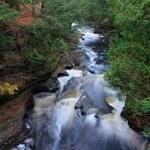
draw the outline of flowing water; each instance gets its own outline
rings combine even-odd
[[[108,70],[109,66],[107,63],[102,63],[98,64],[97,62],[98,58],[105,59],[106,55],[106,49],[101,50],[100,48],[96,53],[96,49],[95,43],[100,40],[104,41],[104,36],[94,33],[94,28],[84,27],[77,30],[83,35],[79,42],[79,47],[81,51],[85,53],[87,57],[81,64],[84,69],[75,69],[66,70],[68,76],[59,77],[58,79],[60,86],[59,92],[55,93],[41,93],[34,95],[34,113],[32,118],[33,126],[35,134],[34,139],[28,139],[22,144],[18,145],[15,149],[28,150],[32,149],[41,150],[145,150],[146,140],[142,136],[138,134],[129,127],[127,121],[121,117],[121,113],[125,103],[125,97],[120,95],[120,93],[112,88],[110,88],[104,78],[103,72]],[[34,143],[34,148],[29,147]]]

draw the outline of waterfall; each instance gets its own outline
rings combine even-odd
[[[79,41],[79,46],[84,53],[89,57],[80,64],[85,69],[76,69],[74,68],[69,70],[67,69],[68,76],[60,77],[58,79],[60,85],[60,89],[58,93],[41,93],[34,95],[34,106],[33,121],[34,131],[35,135],[33,140],[34,144],[36,150],[111,150],[145,150],[146,142],[145,138],[144,138],[129,127],[128,123],[125,119],[121,117],[121,113],[125,104],[125,96],[119,96],[119,92],[108,85],[107,81],[105,81],[103,73],[107,70],[108,64],[98,64],[97,60],[99,56],[98,52],[94,51],[95,47],[94,43],[104,37],[98,34],[94,33],[94,29],[89,27],[81,27],[76,30],[83,36]],[[30,149],[24,146],[24,147],[19,148],[18,146],[17,149]],[[78,25],[73,24],[74,27]]]

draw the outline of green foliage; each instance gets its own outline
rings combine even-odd
[[[50,38],[50,33],[49,35],[47,31],[46,33],[46,26],[45,24],[44,26],[44,22],[40,20],[39,20],[33,25],[29,26],[25,28],[26,36],[26,46],[31,48],[34,49],[34,48],[37,49],[43,49],[41,48],[47,49],[49,48]],[[47,39],[45,38],[49,39],[49,41],[44,39]],[[45,26],[45,28],[43,27]]]
[[[87,19],[91,20],[95,23],[100,26],[105,25],[111,25],[111,31],[108,30],[110,38],[110,42],[109,46],[108,55],[111,68],[107,76],[110,82],[113,86],[120,87],[123,93],[126,93],[127,97],[126,109],[130,109],[133,114],[134,115],[138,113],[143,115],[146,113],[150,114],[150,100],[149,96],[150,92],[150,59],[149,61],[150,55],[150,11],[150,0],[123,0],[96,0],[92,1],[88,0],[82,0],[84,5],[85,15]]]
[[[11,23],[13,23],[15,19],[19,14],[18,12],[13,9],[11,9],[7,4],[3,4],[1,5],[0,6],[0,42],[1,40],[0,45],[0,51],[3,50],[7,50],[12,49],[14,48],[16,43],[15,38],[12,34],[9,33],[9,30],[7,26],[8,25]]]
[[[43,7],[41,15],[37,16],[35,23],[32,25],[24,28],[25,38],[25,45],[23,53],[24,55],[24,61],[30,71],[36,72],[40,70],[49,70],[53,71],[57,65],[62,63],[63,57],[72,46],[74,41],[72,39],[73,32],[71,29],[72,22],[84,20],[88,22],[93,22],[100,26],[111,26],[110,36],[110,41],[108,55],[111,68],[107,76],[110,82],[113,86],[120,87],[123,93],[126,93],[127,97],[126,109],[130,109],[134,115],[138,114],[142,115],[150,113],[150,99],[149,95],[150,91],[150,51],[150,0],[92,0],[36,0],[42,2]],[[22,3],[31,3],[31,0],[6,0],[4,4],[0,5],[0,49],[3,48],[13,47],[15,42],[15,38],[5,30],[5,25],[14,21],[18,14],[19,13],[10,7],[16,6]],[[144,134],[149,136],[149,128],[145,127]]]
[[[150,113],[150,99],[149,95],[150,91],[150,60],[149,62],[150,54],[150,30],[149,26],[150,26],[149,12],[150,1],[148,0],[141,1],[133,0],[132,2],[128,0],[126,1],[114,0],[110,2],[108,13],[111,12],[113,22],[112,23],[113,27],[117,30],[116,35],[117,38],[110,43],[109,54],[109,58],[111,66],[111,69],[108,75],[110,81],[113,85],[121,88],[124,93],[126,93],[127,97],[126,109],[130,110],[133,115],[139,114],[144,116],[144,114]],[[149,132],[145,131],[143,133],[149,135]],[[147,123],[144,128],[147,128]]]
[[[133,102],[133,100],[127,101],[126,105],[126,109],[128,109],[128,110],[133,112],[133,116],[138,115],[138,114],[141,115],[150,113],[150,97],[148,98],[147,98],[143,100],[139,101],[139,99],[136,99],[135,101],[135,98]]]
[[[18,12],[10,8],[9,7],[7,4],[2,4],[4,5],[0,5],[0,24],[5,23],[11,22],[15,20],[15,19],[18,15]]]
[[[141,103],[141,111],[144,113],[149,113],[150,111],[150,97],[146,99],[144,99]]]
[[[4,51],[9,50],[13,48],[15,48],[16,41],[14,37],[11,35],[10,35],[4,31],[1,31],[0,29],[0,51]]]
[[[53,0],[55,1],[42,0],[42,7],[43,5],[42,13],[33,25],[24,28],[26,35],[25,50],[26,48],[25,56],[27,55],[27,57],[25,57],[25,61],[30,67],[29,69],[34,68],[40,69],[40,66],[44,68],[49,62],[49,66],[51,69],[58,65],[58,63],[62,63],[62,61],[61,57],[65,56],[67,51],[72,47],[74,41],[72,37],[70,36],[74,33],[71,29],[71,25],[74,20],[79,19],[80,10],[80,1],[78,0]],[[39,60],[36,60],[38,59],[42,59],[41,64],[37,64]],[[45,60],[50,60],[46,63]],[[34,52],[35,50],[36,48],[36,53]],[[29,51],[29,55],[28,57],[28,53]],[[37,58],[34,57],[39,57],[36,59]]]
[[[31,3],[33,1],[31,0],[5,0],[5,2],[9,4],[11,6],[12,6],[24,3]]]
[[[74,0],[70,0],[67,4],[67,1],[63,0],[50,1],[42,0],[44,7],[42,13],[33,25],[25,27],[24,30],[26,34],[26,40],[25,49],[32,51],[35,49],[37,50],[39,54],[46,58],[46,60],[49,60],[49,66],[53,71],[52,67],[53,68],[63,61],[62,60],[58,60],[61,56],[63,57],[73,44],[71,43],[73,42],[71,36],[73,32],[71,29],[71,24],[76,17],[75,15],[77,15],[76,13],[77,9],[76,5],[78,5]],[[37,64],[35,59],[33,63],[30,56],[29,59],[25,59],[25,63],[26,61],[33,69],[34,67],[31,66],[36,66],[33,64]],[[41,65],[36,65],[37,69],[37,71],[40,66]],[[42,64],[45,69],[44,64]]]
[[[53,22],[51,22],[51,17],[48,18],[50,19],[46,18],[46,21],[41,20],[35,21],[37,22],[33,25],[25,28],[25,31],[27,35],[26,40],[26,46],[34,49],[35,48],[43,51],[49,53],[58,51],[61,52],[66,52],[64,51],[68,50],[68,45],[65,38],[66,36],[64,32],[63,34],[63,27],[58,23],[53,20]],[[42,50],[43,49],[45,50]]]
[[[71,23],[75,20],[79,20],[79,18],[81,14],[80,4],[80,0],[62,0],[46,1],[46,0],[43,2],[45,7],[44,8],[43,14],[44,12],[44,14],[48,14],[54,17],[65,26],[70,28]]]
[[[149,19],[145,16],[147,16],[147,9],[150,3],[146,0],[141,2],[137,1],[127,1],[115,0],[110,2],[110,11],[112,12],[113,22],[113,26],[118,30],[117,35],[118,33],[118,37],[116,41],[110,44],[109,55],[109,59],[112,66],[109,74],[112,84],[121,87],[124,92],[127,93],[128,98],[133,100],[136,99],[143,100],[149,97],[150,89],[148,83],[150,83],[150,66],[149,62],[150,54],[150,41],[149,37],[150,31],[149,27],[150,23]]]
[[[108,1],[106,0],[93,0],[95,1],[87,0],[83,0],[81,1],[82,13],[82,17],[86,19],[84,20],[91,21],[92,21],[96,23],[97,24],[98,22],[98,24],[103,22],[103,24],[105,24],[109,22],[107,21],[111,19],[109,17],[110,15],[106,12],[108,12],[107,7],[108,5]]]
[[[26,55],[25,56],[25,62],[29,69],[33,71],[33,72],[41,70],[44,71],[48,66],[49,68],[48,64],[49,65],[48,59],[46,55],[42,54],[35,49],[31,50],[33,51],[27,51]]]
[[[69,46],[65,38],[66,34],[64,33],[63,32],[63,27],[56,22],[51,22],[51,17],[47,18],[44,18],[44,20],[39,19],[41,20],[36,21],[34,25],[26,27],[25,30],[26,33],[25,60],[24,60],[30,70],[35,71],[35,72],[41,69],[50,69],[51,71],[54,70],[57,65],[62,62],[59,58],[62,54],[63,56],[69,48]],[[57,56],[60,55],[59,57]]]
[[[144,136],[146,137],[150,137],[150,128],[145,128],[143,132]]]

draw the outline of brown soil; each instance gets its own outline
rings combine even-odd
[[[29,5],[23,4],[25,5],[20,5],[19,7],[20,11],[24,14],[22,15],[18,17],[17,16],[16,23],[19,27],[20,26],[32,25],[34,23],[35,19],[32,14],[32,7]],[[40,2],[39,4],[38,4],[35,6],[36,14],[40,14],[42,7]]]
[[[16,24],[20,26],[32,25],[33,24],[35,19],[33,17],[31,9],[29,12],[24,12],[26,13],[22,16],[19,16],[16,20]]]

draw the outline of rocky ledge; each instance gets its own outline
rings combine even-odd
[[[24,120],[26,117],[26,112],[28,108],[33,106],[33,97],[32,99],[33,94],[40,92],[42,90],[49,90],[49,92],[54,92],[58,90],[59,89],[59,85],[57,80],[57,76],[60,72],[64,72],[63,67],[64,69],[64,66],[60,66],[53,74],[49,73],[46,73],[37,77],[32,80],[28,81],[28,84],[25,84],[23,89],[18,93],[15,95],[11,97],[1,97],[0,112],[0,149],[8,149],[13,146],[18,144],[19,142],[24,140],[27,137],[31,136],[32,133],[30,131],[23,128],[24,124]]]

